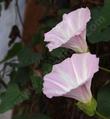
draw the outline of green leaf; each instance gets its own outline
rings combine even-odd
[[[108,85],[104,87],[99,90],[97,98],[98,108],[97,106],[97,111],[103,115],[107,117],[108,117],[108,119],[110,118],[110,85]]]
[[[104,5],[104,6],[94,8],[91,10],[92,18],[89,24],[88,25],[87,33],[88,39],[91,43],[95,43],[103,41],[109,41],[110,39],[108,36],[110,34],[108,34],[110,31],[110,26],[109,28],[110,24],[110,13],[107,11],[110,11],[110,0],[105,0]]]
[[[68,49],[64,48],[56,48],[58,49],[54,49],[51,53],[52,56],[59,58],[64,58],[67,53],[68,53]]]
[[[43,39],[43,37],[42,33],[39,32],[35,34],[32,39],[32,44],[31,42],[32,46],[32,47],[38,44],[42,43]]]
[[[18,59],[20,63],[19,66],[23,67],[28,66],[35,63],[38,64],[39,64],[39,63],[42,58],[41,54],[36,53],[32,51],[32,49],[25,47],[23,48],[22,48],[20,52],[18,54]]]
[[[51,72],[52,68],[52,64],[47,63],[43,63],[42,65],[43,75],[47,74],[47,73]]]
[[[11,82],[17,83],[18,84],[22,86],[26,84],[30,79],[30,71],[28,67],[21,67],[17,69],[19,70],[15,71],[15,70],[11,72],[10,76],[11,78]]]
[[[8,60],[13,58],[13,57],[17,56],[17,53],[21,50],[22,46],[22,44],[20,43],[15,43],[11,49],[10,49],[5,57],[1,62],[0,60],[0,63],[2,63]]]
[[[110,27],[106,27],[102,32],[98,32],[95,34],[91,36],[93,37],[91,37],[93,40],[89,42],[93,43],[97,43],[103,41],[108,42],[106,41],[110,41],[110,37],[108,37],[110,33]]]
[[[26,94],[23,92],[21,92],[16,84],[10,84],[6,92],[7,93],[5,93],[1,95],[0,96],[1,101],[0,108],[0,113],[3,113],[9,110],[10,109],[11,109],[16,105],[24,101],[25,100],[29,99],[28,98],[27,94]]]
[[[36,92],[37,93],[41,93],[42,92],[43,82],[42,78],[39,77],[35,74],[34,73],[31,77],[32,85],[34,89]]]

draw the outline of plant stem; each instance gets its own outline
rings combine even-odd
[[[99,67],[100,69],[106,72],[110,73],[110,70],[103,67]]]
[[[109,119],[98,112],[96,110],[96,114],[99,118],[100,116],[100,119]]]
[[[18,0],[16,0],[16,7],[18,16],[21,23],[22,27],[24,26],[21,14],[20,13],[19,5],[18,4]]]

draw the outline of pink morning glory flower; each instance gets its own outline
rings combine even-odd
[[[99,58],[96,57],[96,55],[93,55],[88,52],[88,53],[77,54],[73,54],[71,58],[68,58],[59,64],[54,65],[51,73],[48,74],[44,76],[43,91],[44,94],[49,98],[60,96],[62,96],[72,98],[77,100],[83,103],[87,103],[88,102],[92,99],[91,88],[91,82],[95,72],[97,72],[99,69]]]
[[[86,28],[87,24],[91,17],[90,16],[90,12],[89,8],[81,8],[76,10],[72,12],[71,12],[68,14],[64,14],[63,16],[63,20],[48,32],[46,34],[45,32],[45,37],[44,41],[49,43],[47,45],[47,46],[49,49],[49,51],[53,51],[52,50],[57,48],[60,47],[64,47],[69,48],[77,52],[86,52],[88,51],[88,47],[86,41]]]

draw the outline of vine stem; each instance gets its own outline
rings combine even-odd
[[[22,26],[23,27],[24,26],[22,18],[19,7],[18,2],[18,0],[16,0],[16,3],[17,13]]]
[[[100,119],[109,119],[98,112],[96,110],[96,114],[99,118],[100,116]]]
[[[103,67],[99,67],[100,69],[106,72],[110,73],[110,70]]]
[[[98,112],[96,110],[96,115],[102,119],[109,119]],[[99,67],[100,69],[106,72],[110,73],[110,70],[103,67]]]

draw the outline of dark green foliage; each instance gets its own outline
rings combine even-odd
[[[5,57],[1,62],[0,60],[0,63],[2,63],[15,57],[15,55],[16,57],[18,53],[22,48],[22,44],[20,43],[15,43],[11,49],[10,47],[10,49]]]
[[[4,0],[0,0],[0,2],[6,1]]]
[[[30,79],[30,68],[28,67],[21,67],[16,70],[18,71],[12,70],[12,72],[10,73],[11,81],[11,82],[15,83],[23,87],[23,86],[27,84],[27,83]]]
[[[32,115],[30,116],[24,115],[13,117],[13,119],[51,119],[49,117],[43,114],[34,114],[36,115]]]
[[[92,15],[91,16],[91,20],[89,24],[88,25],[88,30],[87,28],[88,32],[87,31],[88,40],[92,43],[94,43],[104,41],[110,41],[110,37],[107,36],[109,36],[110,28],[110,13],[107,11],[110,11],[110,0],[105,0],[104,6],[97,7],[92,9],[91,10]]]
[[[25,47],[21,49],[17,56],[18,56],[18,59],[20,63],[19,62],[19,66],[23,67],[28,66],[34,64],[39,64],[40,60],[42,59],[42,55],[34,52],[33,53],[32,49]]]
[[[31,44],[32,48],[33,47],[37,45],[38,44],[42,43],[43,41],[43,36],[42,31],[37,33],[33,36]]]
[[[28,99],[28,95],[24,92],[21,92],[19,88],[16,84],[10,84],[8,87],[7,91],[4,93],[0,95],[0,101],[1,99],[0,108],[0,113],[6,112],[7,111],[14,107],[16,105],[22,102],[23,101]]]
[[[54,49],[51,53],[50,52],[51,56],[62,59],[63,58],[68,54],[68,49],[64,48],[56,48],[58,49]]]
[[[48,63],[43,63],[42,65],[43,75],[47,74],[47,73],[51,72],[52,68],[52,64]]]
[[[34,73],[31,77],[31,80],[34,91],[35,89],[36,94],[43,92],[42,91],[42,89],[43,85],[42,87],[43,82],[42,78],[38,76],[35,74]]]
[[[107,117],[108,117],[108,119],[110,118],[110,85],[109,85],[102,87],[98,93],[97,99],[98,103],[97,111],[103,115]]]

